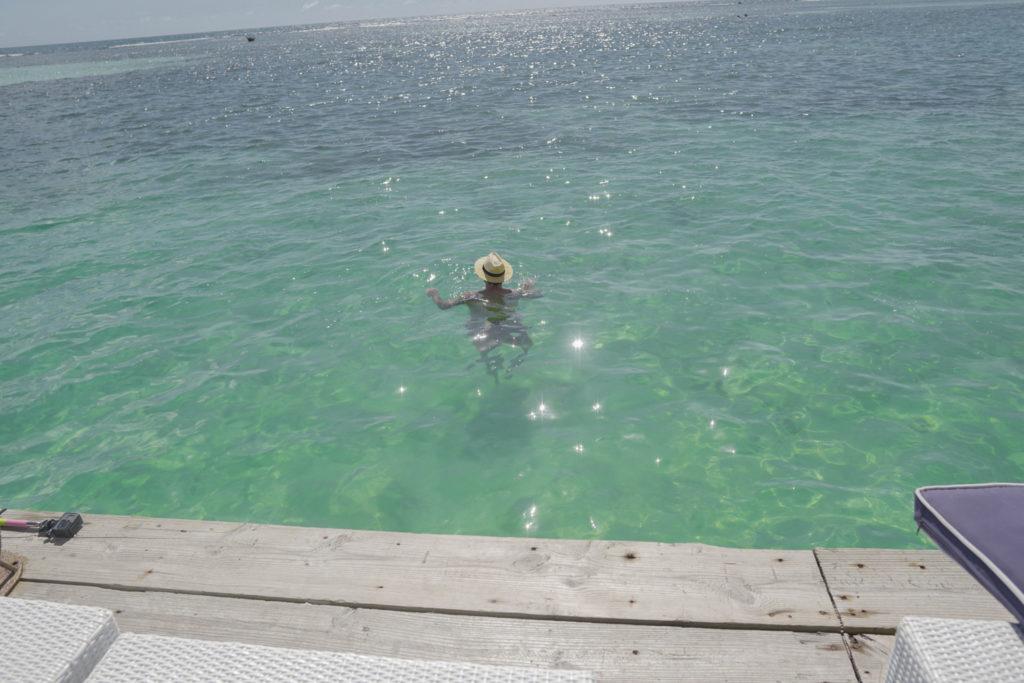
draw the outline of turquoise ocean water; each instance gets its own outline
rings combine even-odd
[[[251,45],[236,33],[0,50],[0,506],[431,532],[695,541],[734,546],[914,546],[911,493],[920,484],[1024,480],[1024,3],[871,3],[785,1],[590,8],[265,29]],[[495,384],[465,334],[466,310],[439,311],[423,293],[430,286],[447,295],[477,286],[471,262],[495,248],[545,294],[519,307],[535,343],[525,362]]]

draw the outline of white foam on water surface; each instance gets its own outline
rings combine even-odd
[[[140,70],[157,68],[181,60],[176,57],[157,58],[134,59],[23,66],[13,66],[0,69],[0,87],[23,83],[104,76]]]
[[[349,26],[338,25],[340,26],[331,26],[312,28],[298,29],[290,32],[293,33],[323,32],[332,31],[344,30],[347,28],[352,28]]]
[[[144,47],[180,43],[195,42],[211,40],[212,38],[208,36],[204,37],[155,41],[147,41],[130,43],[126,43],[109,46],[109,49],[115,49],[135,47]]]

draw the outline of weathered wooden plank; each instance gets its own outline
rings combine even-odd
[[[889,659],[895,640],[894,636],[867,634],[847,636],[852,656],[862,683],[882,683],[886,678]]]
[[[17,597],[99,606],[114,610],[120,627],[126,631],[280,646],[341,651],[386,656],[520,666],[586,669],[607,681],[706,680],[743,681],[854,681],[853,670],[839,634],[732,630],[520,619],[403,612],[156,592],[119,591],[85,586],[24,582],[16,589]]]
[[[839,625],[811,551],[734,550],[703,545],[427,535],[89,515],[84,530],[62,547],[34,537],[5,535],[5,543],[27,557],[26,580],[74,582],[99,586],[317,602],[354,606],[567,619],[838,631]]]
[[[924,616],[959,619],[988,619],[1011,620],[1011,615],[964,570],[938,550],[829,549],[816,549],[821,568],[847,631],[851,633],[893,633],[903,616]]]

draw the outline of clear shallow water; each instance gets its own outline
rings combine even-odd
[[[0,73],[0,505],[414,531],[692,541],[738,546],[914,545],[911,491],[921,484],[1024,479],[1024,267],[1024,173],[1024,4],[913,4],[885,7],[826,1],[581,9],[266,30],[250,45],[235,34],[6,50]],[[438,311],[422,293],[430,285],[449,295],[477,285],[469,266],[495,248],[546,294],[519,307],[536,343],[525,363],[495,386],[464,333],[465,310]]]

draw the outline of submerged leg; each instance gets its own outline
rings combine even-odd
[[[485,327],[485,330],[478,332],[470,337],[471,341],[480,354],[480,358],[466,366],[468,370],[476,363],[489,363],[488,356],[489,352],[500,346],[500,341],[488,335]]]
[[[499,384],[499,378],[498,373],[504,366],[504,358],[502,355],[498,354],[494,356],[488,356],[489,351],[482,353],[480,360],[486,364],[487,371],[494,379],[495,384]]]
[[[517,357],[511,361],[506,371],[506,376],[510,376],[513,370],[521,365],[525,361],[527,354],[525,351]]]
[[[520,366],[526,359],[529,350],[534,344],[526,332],[516,335],[511,346],[520,349],[520,355],[513,359],[506,370],[506,376],[511,375],[512,370]]]

